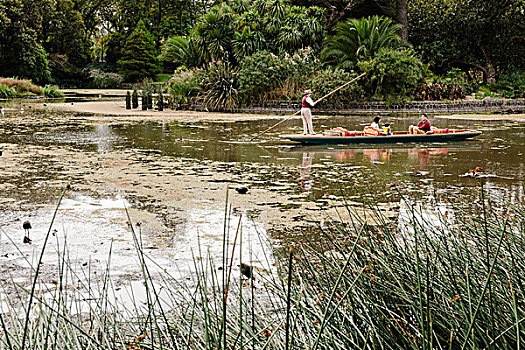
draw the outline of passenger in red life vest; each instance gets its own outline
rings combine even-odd
[[[421,121],[419,122],[417,126],[411,125],[409,128],[409,134],[424,134],[429,131],[431,130],[431,126],[430,121],[426,118],[428,118],[426,114],[424,112],[421,117]]]
[[[301,116],[303,123],[303,133],[305,136],[308,132],[313,135],[316,134],[313,129],[311,109],[315,104],[315,103],[310,96],[312,92],[310,89],[304,91],[305,95],[302,100]]]

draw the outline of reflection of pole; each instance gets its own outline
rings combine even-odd
[[[337,88],[314,102],[314,105],[336,92],[359,79],[367,73],[362,73],[362,74],[353,79]],[[300,110],[287,117],[269,128],[258,134],[249,140],[250,142],[259,137],[265,133],[271,130],[282,123],[300,113],[301,112]]]

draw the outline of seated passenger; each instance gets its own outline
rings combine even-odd
[[[373,121],[370,126],[366,126],[363,131],[365,136],[373,136],[386,135],[380,128],[379,122],[382,118],[380,116],[376,115]]]
[[[378,115],[377,114],[374,118],[373,122],[371,123],[370,127],[374,127],[372,128],[376,129],[379,133],[380,131],[379,121],[381,120],[381,117]]]
[[[424,134],[431,130],[431,125],[426,114],[424,112],[421,117],[421,119],[417,126],[411,125],[408,130],[409,134]]]

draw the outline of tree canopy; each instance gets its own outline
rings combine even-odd
[[[158,52],[155,48],[155,43],[152,35],[146,28],[143,21],[141,19],[127,40],[122,53],[122,59],[118,61],[119,71],[123,75],[125,80],[128,81],[134,82],[144,78],[151,78],[160,71],[157,59]]]
[[[411,34],[410,38],[415,47],[431,65],[436,71],[446,71],[452,67],[459,67],[465,69],[474,67],[483,71],[485,82],[494,82],[499,72],[510,66],[524,68],[525,60],[525,0],[409,0],[409,30]]]
[[[16,76],[33,79],[37,83],[56,82],[63,85],[93,84],[89,77],[120,72],[129,80],[153,75],[162,64],[167,72],[177,67],[200,68],[227,61],[229,69],[235,72],[246,58],[263,51],[282,57],[308,48],[315,59],[321,57],[323,68],[359,69],[356,63],[373,59],[380,48],[401,45],[414,48],[415,53],[436,74],[443,75],[453,68],[458,68],[473,78],[472,71],[482,72],[485,83],[495,82],[502,74],[509,78],[511,70],[523,71],[525,67],[525,0],[236,0],[211,2],[200,0],[0,0],[0,76]],[[136,31],[139,23],[141,28],[141,50]],[[154,51],[163,52],[158,57]]]

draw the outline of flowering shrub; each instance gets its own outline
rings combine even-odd
[[[427,82],[427,79],[415,88],[414,93],[414,99],[419,100],[454,100],[461,99],[465,98],[465,89],[462,84],[442,81]]]
[[[201,83],[203,79],[202,71],[198,70],[190,71],[179,68],[170,79],[168,83],[167,90],[168,94],[175,96],[185,97],[196,96],[201,90]]]
[[[26,95],[31,94],[38,95],[42,95],[42,89],[38,86],[32,83],[32,81],[27,79],[5,78],[0,78],[0,85],[4,85],[8,87],[12,88],[16,91],[17,95]]]
[[[112,88],[119,87],[123,80],[122,75],[116,73],[110,72],[105,72],[99,69],[93,69],[89,71],[89,75],[92,80],[95,87],[100,88]]]

